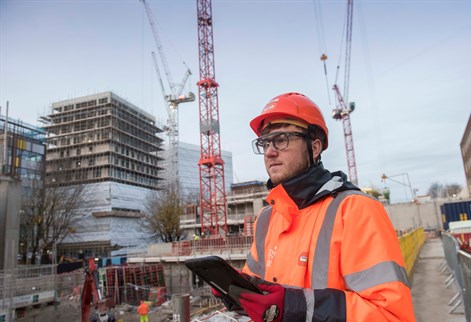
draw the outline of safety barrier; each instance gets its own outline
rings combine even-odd
[[[21,266],[12,270],[0,271],[0,321],[11,320],[15,310],[38,305],[44,303],[53,303],[63,297],[67,297],[74,292],[74,289],[83,285],[83,270],[78,270],[73,272],[61,274],[56,274],[57,270],[56,265],[40,265],[36,266]]]
[[[399,241],[402,254],[405,262],[407,274],[410,280],[415,262],[424,243],[425,239],[424,229],[421,227],[419,228],[404,234],[399,237]]]
[[[198,254],[202,254],[232,253],[238,252],[246,254],[250,248],[253,241],[253,236],[242,236],[214,237],[210,236],[208,237],[197,240],[174,242],[172,244],[172,255],[177,256],[185,256]]]
[[[464,309],[467,322],[471,322],[471,291],[470,287],[471,271],[471,255],[459,249],[459,240],[451,234],[443,233],[442,238],[446,263],[451,274],[447,279],[444,286],[448,287],[455,281],[460,291],[450,300],[449,305],[452,306],[449,313],[454,313],[459,306],[463,304]]]
[[[466,319],[467,322],[471,322],[471,254],[464,251],[460,250],[458,254],[458,260],[461,270],[464,291],[462,295],[463,299],[463,303],[467,303],[464,307]]]

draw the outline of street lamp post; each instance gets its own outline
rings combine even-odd
[[[387,179],[389,180],[405,186],[409,187],[412,199],[412,203],[413,202],[416,204],[417,214],[419,225],[420,226],[422,226],[422,222],[417,198],[416,197],[416,193],[417,189],[413,189],[410,180],[408,173],[402,173],[390,176],[387,176],[387,175],[383,173],[381,177],[382,181],[384,181]],[[405,176],[407,180],[407,184],[393,179],[391,178],[397,176]]]

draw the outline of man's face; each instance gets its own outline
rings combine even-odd
[[[270,143],[264,155],[264,161],[267,172],[271,180],[274,185],[281,183],[307,169],[309,164],[307,148],[305,141],[302,137],[292,136],[289,139],[288,147],[280,151],[276,150],[273,145],[273,142]],[[263,135],[276,133],[274,132],[296,132],[300,133],[304,132],[298,127],[293,125],[289,125],[270,130]]]

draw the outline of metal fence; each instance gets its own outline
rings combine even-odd
[[[460,250],[458,254],[458,260],[461,271],[463,285],[463,290],[464,290],[462,295],[463,299],[465,314],[467,322],[471,322],[471,254],[464,251]]]
[[[0,271],[0,319],[6,320],[11,318],[13,310],[20,308],[47,303],[53,303],[63,297],[73,295],[80,297],[80,293],[84,280],[84,274],[82,269],[73,272],[61,274],[57,274],[57,265],[40,265],[36,266],[21,266],[12,270]]]
[[[445,283],[446,287],[450,286],[455,281],[460,291],[450,300],[449,305],[452,306],[449,313],[454,313],[459,306],[463,305],[466,321],[471,322],[471,255],[465,252],[460,250],[459,240],[453,236],[447,233],[443,233],[442,238],[446,263],[451,274],[447,279]]]

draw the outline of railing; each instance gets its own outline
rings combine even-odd
[[[446,264],[451,274],[446,281],[445,286],[448,287],[455,281],[460,291],[450,300],[449,305],[452,306],[449,313],[454,313],[457,308],[462,304],[463,304],[466,320],[467,322],[471,321],[471,268],[471,255],[459,249],[459,242],[457,238],[447,233],[443,233],[442,238],[445,256]]]
[[[172,255],[190,255],[223,253],[241,253],[246,254],[253,242],[253,236],[233,236],[229,237],[212,237],[202,238],[198,240],[176,242],[172,243]]]
[[[70,273],[56,274],[56,265],[42,265],[38,266],[24,266],[18,267],[12,270],[0,271],[0,322],[4,318],[6,319],[14,309],[44,303],[51,303],[63,296],[69,296],[75,292],[75,295],[80,295],[80,288],[83,284],[84,277],[83,270],[78,270]]]
[[[464,305],[466,321],[471,322],[471,254],[460,250],[458,254],[458,261],[461,269],[464,291],[462,295],[463,299],[463,303],[468,303]]]

